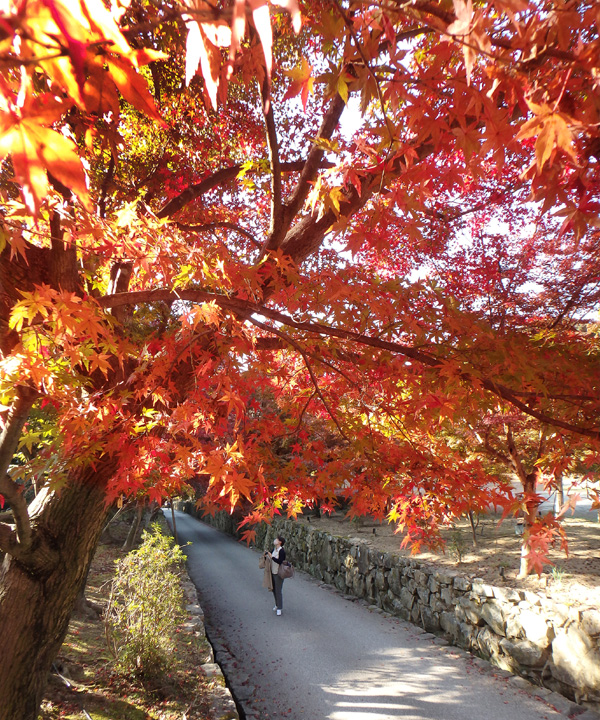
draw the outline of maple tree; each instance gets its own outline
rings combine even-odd
[[[600,84],[600,14],[594,1],[410,2],[243,0],[228,2],[133,0],[12,0],[0,18],[0,145],[3,200],[0,269],[1,502],[7,505],[0,524],[0,621],[3,626],[0,718],[35,718],[52,659],[58,650],[103,523],[107,503],[121,497],[170,498],[194,478],[203,478],[207,510],[245,505],[248,539],[254,522],[319,501],[327,510],[340,496],[349,499],[351,511],[394,521],[416,547],[457,516],[497,505],[527,512],[523,569],[540,568],[546,546],[560,531],[557,519],[532,514],[539,480],[573,469],[575,460],[592,471],[598,462],[598,185]],[[486,463],[491,451],[509,456],[527,486],[522,500]],[[527,472],[514,438],[523,430],[545,439]],[[29,451],[24,461],[12,462],[20,447]]]

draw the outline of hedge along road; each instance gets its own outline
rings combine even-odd
[[[248,717],[263,720],[392,720],[400,717],[409,720],[558,720],[564,717],[542,701],[508,685],[507,680],[481,668],[475,660],[459,650],[437,646],[432,638],[407,622],[373,611],[361,602],[351,602],[300,571],[283,585],[283,614],[277,617],[273,611],[273,594],[262,587],[263,571],[258,569],[258,552],[182,512],[176,512],[178,538],[187,555],[189,574],[197,589],[204,612],[209,636],[216,648],[225,647],[225,674]],[[170,522],[170,511],[164,514]]]

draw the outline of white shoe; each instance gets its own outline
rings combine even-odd
[[[277,616],[281,616],[282,612],[282,611],[283,610],[279,609],[278,608],[276,612]]]
[[[273,609],[273,611],[276,611],[277,610],[277,606],[274,606]]]

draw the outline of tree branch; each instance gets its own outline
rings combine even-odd
[[[269,236],[273,236],[283,224],[283,216],[282,193],[281,171],[278,141],[273,107],[273,103],[269,101],[270,90],[268,81],[266,75],[261,86],[263,105],[263,112],[265,120],[267,142],[269,153],[271,176],[271,219],[269,232]]]
[[[257,248],[261,248],[261,244],[254,235],[244,228],[232,222],[223,221],[221,222],[217,222],[194,225],[188,225],[184,223],[175,223],[176,227],[185,231],[197,232],[212,231],[219,228],[229,229],[242,235],[251,241]]]
[[[10,505],[16,527],[17,539],[20,546],[25,550],[30,550],[32,534],[29,516],[26,502],[23,496],[22,487],[13,481],[7,473],[0,480],[0,493]]]
[[[186,205],[216,187],[235,179],[242,169],[242,164],[235,165],[221,169],[213,173],[200,182],[190,186],[176,197],[171,200],[158,211],[157,218],[168,218],[174,215]],[[281,172],[297,172],[302,171],[305,165],[305,160],[285,162],[280,164]],[[331,163],[324,162],[320,167],[331,167]]]
[[[525,487],[527,480],[527,474],[523,466],[513,437],[512,430],[508,426],[506,435],[507,437],[507,446],[511,463],[523,485]]]
[[[100,196],[98,202],[98,207],[99,215],[102,219],[106,217],[106,198],[109,184],[112,180],[114,176],[115,164],[114,156],[111,152],[108,168],[104,176],[100,190]]]
[[[228,297],[195,289],[181,290],[174,293],[167,289],[143,291],[107,296],[98,300],[100,306],[106,308],[160,301],[171,302],[178,300],[184,300],[192,302],[213,302],[222,308],[256,325],[253,314],[259,314],[289,327],[321,336],[333,337],[354,342],[360,345],[377,348],[401,355],[438,371],[445,367],[446,360],[404,344],[380,339],[340,328],[331,327],[320,323],[296,321],[290,316],[262,305],[233,297]],[[478,381],[485,390],[505,400],[528,416],[534,417],[544,423],[580,435],[600,440],[600,431],[593,428],[579,426],[550,416],[518,400],[515,391],[491,379],[478,377]],[[469,371],[461,371],[460,376],[464,382],[472,383],[473,379]],[[270,333],[277,334],[272,327],[267,326]],[[552,395],[547,393],[547,399],[554,399]]]
[[[241,164],[237,164],[230,167],[221,169],[210,175],[199,183],[192,185],[167,203],[157,214],[157,218],[165,218],[173,216],[186,205],[219,185],[224,184],[236,178],[242,168]]]
[[[338,213],[330,208],[319,217],[316,213],[305,217],[289,230],[279,247],[298,264],[304,260],[321,246],[323,238],[340,217],[349,218],[361,210],[372,196],[382,191],[382,181],[384,174],[388,180],[401,176],[410,162],[421,161],[434,151],[434,146],[428,142],[423,144],[408,145],[398,151],[392,159],[375,167],[359,171],[360,179],[360,193],[353,184],[343,189]]]
[[[22,430],[34,402],[38,396],[36,392],[30,389],[21,388],[17,399],[10,408],[4,421],[4,425],[0,434],[0,493],[10,503],[16,526],[16,533],[5,524],[0,535],[0,549],[14,555],[17,545],[24,551],[28,551],[31,544],[31,527],[27,507],[19,487],[8,475],[7,471],[18,445]]]
[[[545,427],[542,427],[540,431],[540,435],[536,457],[536,464],[542,457],[544,453],[546,448],[547,432]]]
[[[76,293],[81,291],[77,253],[77,249],[74,243],[65,243],[60,213],[54,209],[50,215],[50,233],[51,241],[49,270],[51,283],[55,288]]]
[[[323,118],[321,125],[312,147],[304,164],[296,186],[291,196],[285,204],[280,226],[273,229],[266,241],[261,256],[265,255],[268,251],[277,249],[281,244],[295,217],[304,203],[310,191],[312,182],[315,178],[319,169],[330,164],[323,165],[324,150],[318,144],[318,140],[329,140],[337,127],[345,106],[344,101],[339,94],[336,94]]]
[[[118,260],[112,266],[110,272],[110,277],[109,292],[120,294],[127,292],[133,271],[133,263],[129,261]],[[125,307],[113,308],[113,315],[120,323],[124,323],[132,314],[132,309]]]
[[[339,424],[328,403],[322,393],[306,352],[295,340],[286,334],[278,330],[263,323],[255,318],[251,318],[250,322],[266,331],[276,335],[282,339],[291,346],[295,348],[302,357],[311,378],[316,393],[319,397],[331,419],[336,426],[341,436],[349,443],[349,439]]]
[[[22,547],[19,542],[16,531],[14,530],[12,526],[5,523],[0,523],[0,551],[12,556],[19,560],[25,559],[29,552],[29,550]]]
[[[273,437],[273,441],[279,439],[283,437],[289,437],[298,433],[303,421],[304,415],[310,404],[313,399],[317,394],[316,389],[310,396],[307,401],[303,407],[299,417],[295,428],[285,434]]]
[[[499,461],[506,465],[510,467],[513,465],[511,459],[499,450],[498,450],[491,445],[489,437],[489,430],[485,433],[484,443],[484,447],[487,453]]]

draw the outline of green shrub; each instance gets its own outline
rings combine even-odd
[[[115,659],[115,665],[120,672],[133,673],[147,677],[158,676],[173,661],[174,639],[176,629],[183,619],[183,594],[179,575],[185,556],[172,539],[161,534],[159,526],[155,524],[148,533],[144,532],[141,546],[117,561],[117,575],[113,582],[111,594],[105,617],[105,629],[109,648]]]

